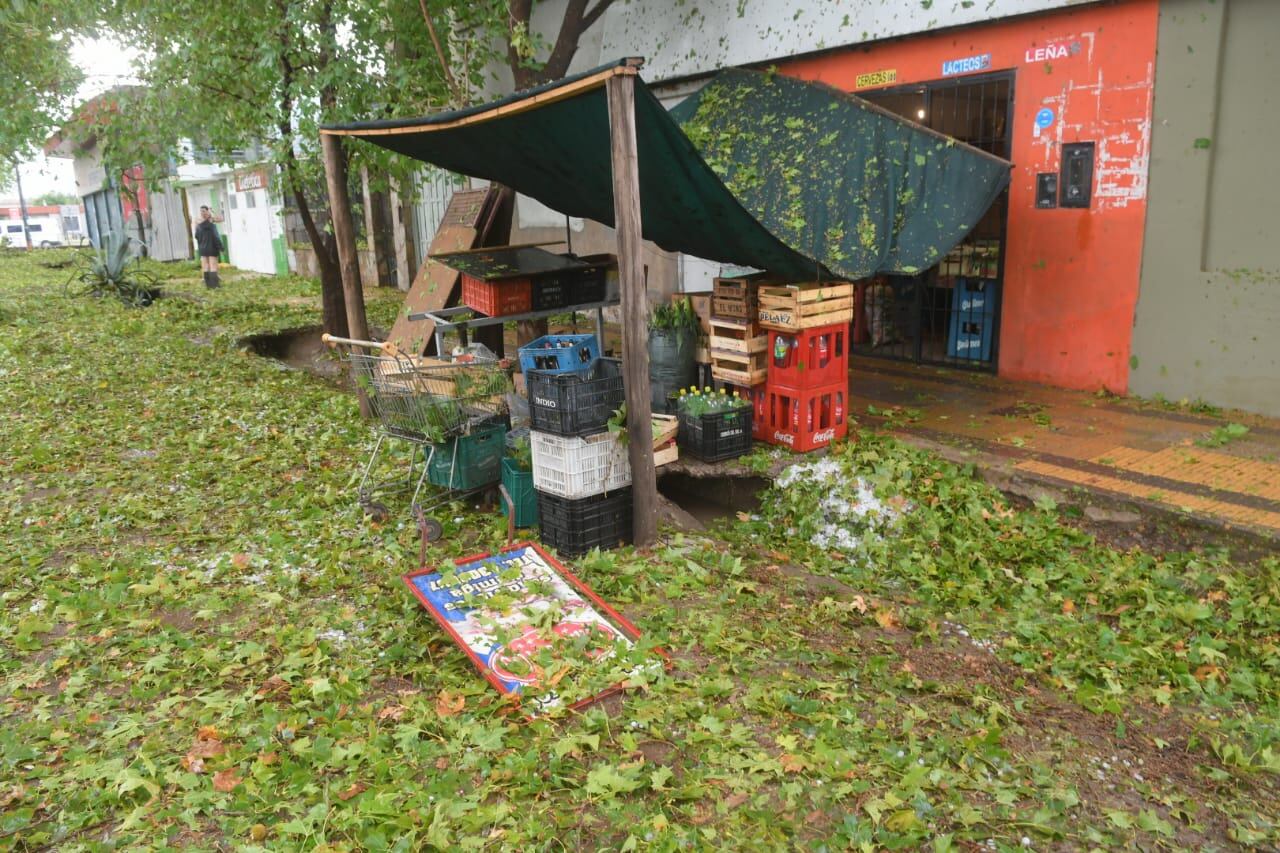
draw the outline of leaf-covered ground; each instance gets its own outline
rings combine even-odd
[[[625,549],[571,562],[582,578],[671,651],[674,667],[659,683],[567,718],[520,724],[423,613],[398,578],[417,563],[417,545],[403,505],[388,524],[371,525],[354,505],[352,473],[373,441],[351,398],[333,385],[238,349],[241,335],[316,323],[319,296],[312,282],[229,276],[222,292],[204,293],[192,266],[163,267],[177,296],[144,310],[61,296],[57,252],[0,255],[0,534],[0,847],[59,850],[177,848],[488,849],[887,848],[977,849],[1277,846],[1280,634],[1280,564],[1233,565],[1225,554],[1118,553],[1059,523],[1049,507],[1016,511],[964,471],[870,433],[766,497],[759,514],[696,536],[671,532],[648,554]],[[500,545],[501,520],[457,506],[430,563]],[[369,309],[385,325],[398,305],[381,295]]]

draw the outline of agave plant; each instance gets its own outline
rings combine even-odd
[[[126,305],[140,307],[151,304],[156,294],[157,278],[141,268],[139,264],[129,265],[134,255],[130,252],[132,240],[127,234],[117,231],[106,235],[101,248],[93,252],[81,253],[76,259],[76,270],[66,284],[68,293],[75,296],[116,297]]]

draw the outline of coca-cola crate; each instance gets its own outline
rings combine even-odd
[[[526,277],[488,281],[463,273],[461,277],[462,283],[461,303],[480,313],[492,317],[526,313],[532,310],[532,292],[530,279]]]
[[[846,381],[848,373],[848,341],[849,327],[847,323],[835,324],[792,332],[768,330],[768,381],[770,385],[792,388],[818,387]]]
[[[768,384],[762,409],[764,423],[761,437],[764,441],[800,452],[818,449],[846,436],[848,431],[848,387],[847,380],[826,386],[797,389]]]

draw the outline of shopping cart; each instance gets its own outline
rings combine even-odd
[[[341,338],[325,334],[322,339],[330,347],[344,346],[353,382],[365,392],[379,427],[378,438],[362,471],[358,489],[359,504],[372,515],[386,515],[386,509],[375,497],[412,490],[411,504],[417,516],[462,497],[494,488],[488,483],[472,488],[454,488],[454,471],[447,470],[445,493],[429,506],[420,506],[419,499],[434,457],[441,446],[480,427],[507,422],[507,395],[512,388],[506,369],[495,357],[467,352],[449,360],[406,354],[392,344]],[[378,482],[372,482],[379,455],[390,439],[410,443],[410,458],[407,474]],[[442,531],[436,520],[427,519],[436,540]],[[448,463],[455,466],[458,454],[454,454]]]

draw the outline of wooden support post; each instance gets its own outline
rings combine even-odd
[[[390,196],[393,244],[396,275],[395,276],[396,286],[403,291],[408,291],[412,282],[409,258],[409,245],[407,231],[410,224],[405,215],[408,205],[403,202],[399,191],[400,186],[398,181],[393,181]]]
[[[620,275],[623,364],[627,414],[628,445],[632,476],[634,539],[636,547],[647,547],[655,542],[657,530],[657,492],[651,433],[651,409],[647,346],[648,302],[642,264],[642,228],[634,102],[635,76],[633,72],[610,77],[606,84],[609,111],[614,204]]]
[[[347,169],[339,137],[322,133],[321,139],[331,218],[337,247],[344,294],[349,337],[368,341],[369,336],[347,181]],[[373,414],[364,388],[356,387],[361,413],[366,418]]]

